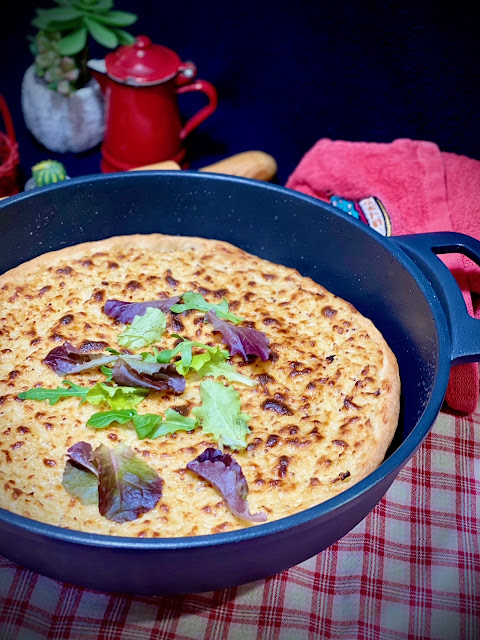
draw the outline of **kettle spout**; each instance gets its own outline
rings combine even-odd
[[[89,68],[94,79],[99,83],[102,93],[104,93],[106,88],[107,80],[108,78],[106,72],[106,64],[104,59],[92,59],[87,62],[87,67]]]

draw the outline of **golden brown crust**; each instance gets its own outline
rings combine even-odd
[[[349,304],[292,269],[270,263],[222,241],[152,234],[110,238],[47,253],[0,276],[0,301],[3,309],[0,339],[0,488],[0,507],[61,526],[116,535],[145,536],[197,535],[232,530],[246,525],[227,511],[225,504],[213,488],[185,469],[186,464],[214,442],[198,428],[192,433],[180,432],[162,439],[138,441],[133,430],[120,426],[94,431],[84,424],[97,409],[69,398],[51,406],[44,402],[18,401],[16,394],[36,385],[55,388],[62,380],[41,362],[51,349],[67,340],[77,346],[86,341],[117,347],[116,338],[124,327],[101,312],[107,298],[141,301],[196,290],[215,303],[226,297],[234,311],[269,336],[273,355],[269,362],[244,363],[238,355],[231,359],[237,369],[260,382],[254,389],[232,383],[240,393],[243,411],[252,416],[247,450],[234,453],[248,480],[250,511],[266,511],[269,522],[317,504],[365,477],[381,463],[395,432],[399,410],[400,384],[396,359],[378,330]],[[95,507],[85,507],[69,497],[60,485],[68,446],[80,440],[111,446],[126,442],[164,478],[164,496],[157,508],[133,522],[118,525],[100,517]],[[175,316],[168,314],[168,334],[177,333],[200,342],[220,343],[222,337],[203,321],[200,311]],[[170,405],[188,411],[200,404],[199,381],[191,377],[183,395],[174,398],[153,393],[138,407],[141,413],[162,413]],[[104,378],[97,369],[68,377],[86,387]],[[171,348],[174,339],[166,337],[160,348]]]

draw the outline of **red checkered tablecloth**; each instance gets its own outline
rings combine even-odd
[[[480,630],[480,406],[473,415],[465,417],[440,414],[425,444],[401,472],[380,504],[354,529],[337,543],[315,557],[273,578],[222,591],[184,596],[140,597],[107,594],[60,583],[22,568],[0,557],[0,640],[268,640],[327,639],[350,640],[479,640]]]

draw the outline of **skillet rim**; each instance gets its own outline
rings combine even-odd
[[[382,236],[371,228],[336,208],[316,198],[288,188],[247,178],[204,172],[182,170],[178,171],[141,171],[90,175],[73,178],[63,182],[14,195],[0,202],[0,213],[14,203],[59,190],[68,190],[80,185],[121,180],[154,180],[164,178],[206,180],[243,184],[258,189],[271,191],[280,196],[292,198],[307,202],[345,220],[360,232],[365,233],[378,243],[410,273],[429,305],[437,332],[438,363],[428,401],[422,414],[410,433],[382,464],[364,479],[335,496],[315,506],[281,519],[230,532],[187,537],[163,538],[137,538],[90,533],[68,529],[34,520],[0,508],[0,524],[5,523],[30,534],[37,535],[61,542],[99,548],[122,549],[131,551],[193,549],[236,543],[277,534],[325,518],[332,513],[340,513],[361,496],[366,494],[390,476],[394,479],[426,438],[440,410],[447,387],[451,363],[451,342],[446,315],[432,285],[421,270],[406,253],[399,248],[393,240]]]

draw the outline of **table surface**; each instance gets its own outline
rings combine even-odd
[[[299,639],[378,640],[477,640],[480,631],[480,404],[474,414],[466,417],[445,412],[440,414],[424,444],[403,469],[377,507],[356,527],[333,546],[303,563],[274,577],[238,587],[214,592],[181,596],[138,597],[104,593],[61,583],[19,567],[5,558],[0,558],[0,637],[4,640],[162,640],[295,640]]]

